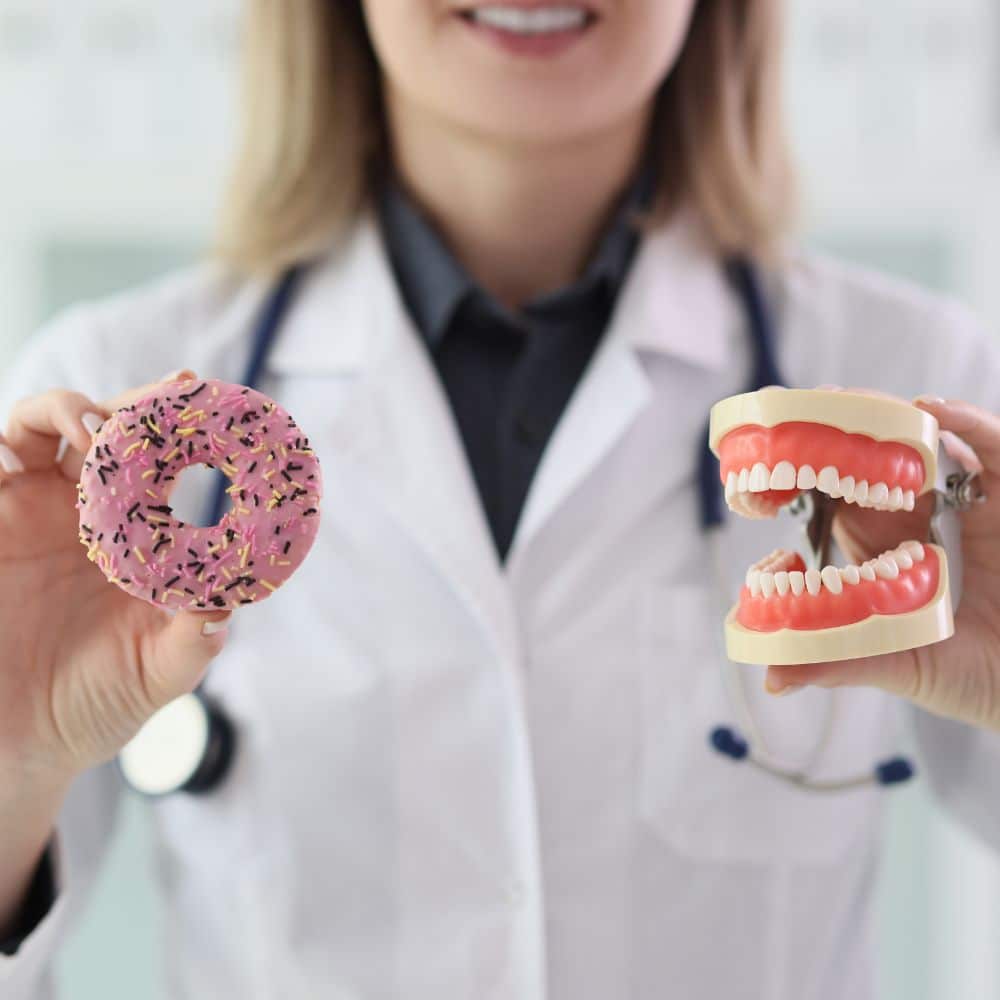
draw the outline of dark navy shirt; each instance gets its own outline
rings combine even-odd
[[[547,444],[605,330],[640,239],[634,217],[649,204],[652,191],[652,170],[640,171],[620,201],[582,276],[564,289],[530,300],[514,311],[505,308],[476,283],[455,258],[429,220],[391,177],[382,184],[378,200],[379,216],[392,267],[405,304],[432,357],[448,397],[500,560],[506,558],[529,487]]]
[[[23,905],[9,937],[0,941],[0,954],[14,955],[23,941],[47,913],[54,902],[55,892],[51,847],[47,847],[43,853],[34,873]]]

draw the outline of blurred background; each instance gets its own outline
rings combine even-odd
[[[41,322],[69,302],[112,292],[193,260],[206,246],[232,135],[233,75],[238,44],[238,0],[74,0],[0,0],[0,367]],[[810,0],[789,5],[788,107],[803,180],[805,241],[962,298],[974,307],[993,331],[1000,331],[1000,89],[1000,7],[995,0]],[[882,1000],[982,1000],[1000,995],[1000,859],[935,810],[920,782],[892,794],[892,814],[880,887],[879,954]],[[149,836],[141,802],[130,800],[95,898],[58,967],[65,997],[108,1000],[160,999],[159,911],[150,884]]]

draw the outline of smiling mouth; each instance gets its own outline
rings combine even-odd
[[[474,34],[512,54],[526,56],[553,56],[562,52],[588,33],[598,20],[596,13],[588,7],[574,4],[518,4],[488,3],[461,9],[456,12],[459,19],[469,27]]]
[[[527,6],[507,4],[487,4],[459,11],[459,16],[472,24],[517,35],[532,36],[578,31],[592,24],[596,19],[596,15],[586,7],[562,4]]]
[[[920,496],[935,487],[938,427],[932,416],[904,402],[854,393],[807,390],[766,389],[720,401],[711,411],[710,446],[719,459],[727,504],[736,513],[747,518],[770,518],[804,492],[815,491],[826,499],[882,511],[913,511]],[[764,663],[797,662],[844,658],[925,644],[951,635],[951,613],[945,553],[938,546],[910,539],[864,563],[808,568],[801,554],[778,549],[748,568],[738,602],[727,619],[727,647],[735,660]],[[781,632],[782,644],[762,640]]]

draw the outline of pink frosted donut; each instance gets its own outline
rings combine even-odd
[[[229,609],[264,599],[288,579],[308,553],[317,532],[322,489],[320,467],[306,437],[283,408],[254,389],[213,380],[191,380],[164,385],[158,392],[112,414],[97,431],[85,460],[78,489],[81,542],[108,579],[132,595],[159,606],[177,609]],[[229,480],[233,506],[216,525],[198,528],[175,519],[168,501],[180,471],[200,463],[221,470]]]

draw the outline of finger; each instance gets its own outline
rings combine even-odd
[[[194,689],[202,679],[211,661],[223,648],[227,638],[231,612],[191,612],[181,611],[172,617],[166,627],[151,636],[142,652],[146,689],[154,708],[159,708],[175,698]]]
[[[854,387],[844,387],[833,384],[823,384],[815,388],[829,391],[843,393],[848,393],[893,401],[907,403],[908,401],[896,395],[878,389]]]
[[[944,400],[928,397],[917,397],[915,405],[936,417],[942,430],[952,432],[967,443],[988,472],[1000,475],[1000,416],[961,400]]]
[[[939,436],[939,440],[947,455],[959,463],[966,472],[980,474],[983,470],[983,465],[973,448],[965,441],[949,430],[941,430]]]
[[[90,448],[93,435],[114,409],[152,392],[164,381],[193,379],[194,373],[187,369],[165,375],[163,380],[133,390],[107,402],[96,403],[85,395],[67,390],[54,390],[21,400],[12,408],[6,433],[6,444],[25,468],[35,470],[48,468],[56,461],[65,476],[72,480],[78,479],[84,456]]]
[[[82,455],[89,449],[92,433],[108,415],[100,406],[83,394],[64,390],[54,390],[20,400],[12,408],[5,434],[6,442],[28,470],[50,468],[55,460],[61,438],[65,438],[71,447]]]
[[[0,435],[0,487],[4,482],[25,471],[24,465],[20,458],[6,442],[2,435]]]
[[[110,413],[122,408],[130,406],[137,401],[153,394],[167,383],[188,381],[196,378],[195,372],[188,369],[182,369],[164,376],[157,380],[136,388],[130,389],[110,399],[103,401],[101,405]]]
[[[897,653],[838,661],[793,665],[772,666],[768,668],[765,679],[765,688],[771,694],[783,694],[789,688],[796,689],[808,685],[826,688],[849,686],[864,686],[875,687],[900,696],[909,697],[915,692],[918,669],[914,649]]]
[[[10,475],[14,475],[25,471],[24,464],[13,450],[5,441],[2,435],[0,435],[0,472]]]

